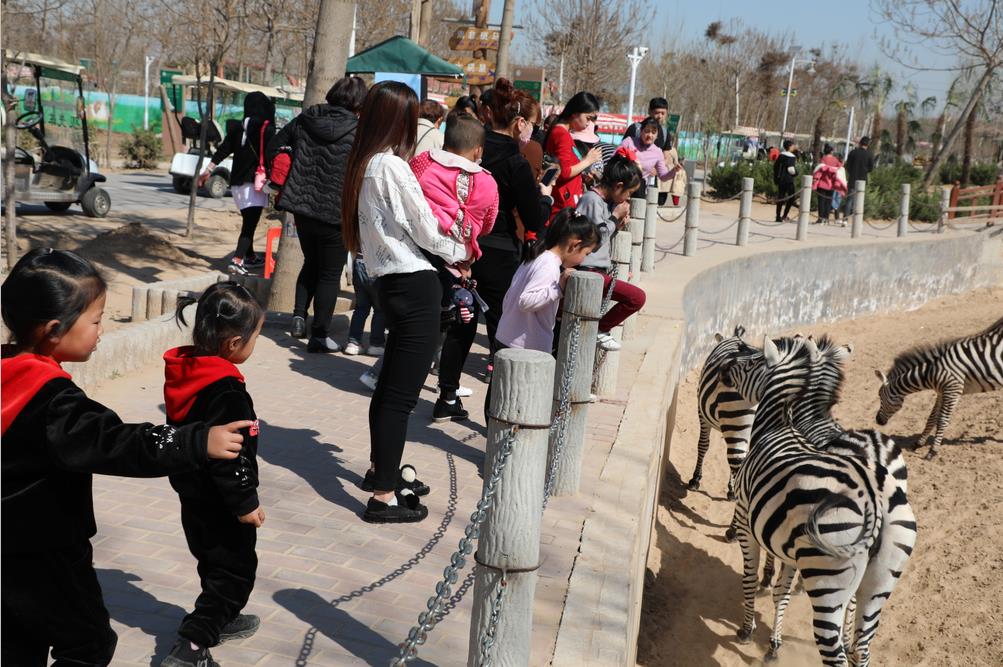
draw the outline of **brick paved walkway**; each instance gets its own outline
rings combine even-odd
[[[463,383],[476,391],[466,402],[475,420],[467,424],[431,425],[435,378],[431,375],[412,418],[405,461],[414,464],[433,492],[426,498],[431,515],[419,525],[376,528],[358,519],[368,495],[356,487],[368,464],[368,392],[356,379],[374,360],[363,357],[307,355],[303,345],[285,335],[279,326],[266,326],[253,358],[242,368],[262,422],[260,496],[268,519],[258,535],[259,575],[247,611],[262,617],[262,627],[252,639],[220,646],[213,656],[225,665],[386,665],[426,604],[481,492],[480,470],[484,456],[483,382],[464,374]],[[177,625],[199,591],[196,572],[179,523],[179,502],[166,479],[127,479],[96,476],[94,491],[99,530],[95,540],[95,562],[119,639],[115,665],[156,665],[173,644]],[[533,665],[549,662],[587,506],[581,498],[556,498],[549,505],[543,523],[543,551],[534,616]],[[163,421],[162,368],[155,366],[107,383],[93,394],[129,420]],[[466,662],[470,614],[470,595],[434,631],[417,664],[456,665]],[[591,406],[584,485],[596,477],[620,425],[624,401],[614,400]],[[466,370],[478,373],[484,366],[484,347],[476,346]],[[640,356],[624,353],[620,372],[629,372]],[[449,508],[451,476],[456,484],[455,512]],[[347,320],[337,315],[342,339]]]

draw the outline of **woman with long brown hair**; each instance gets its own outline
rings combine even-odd
[[[439,232],[438,224],[408,163],[416,143],[419,99],[409,87],[398,82],[381,82],[371,88],[363,104],[351,154],[349,158],[342,201],[343,239],[349,251],[363,251],[370,276],[374,278],[389,334],[377,385],[370,406],[371,467],[363,480],[363,489],[374,491],[362,519],[376,523],[418,522],[427,516],[427,509],[416,497],[428,492],[428,487],[416,481],[402,481],[400,469],[409,416],[415,405],[433,358],[439,331],[441,287],[435,271],[424,253],[436,255],[450,264],[466,261],[468,251],[462,242]]]

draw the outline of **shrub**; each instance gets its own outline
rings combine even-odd
[[[995,182],[999,174],[999,166],[989,163],[976,163],[971,166],[970,173],[970,185],[975,186],[991,185]],[[949,185],[961,180],[962,164],[959,160],[951,160],[943,164],[939,171],[939,177],[942,184]]]
[[[776,197],[777,189],[773,181],[773,163],[766,160],[747,161],[743,160],[733,165],[725,165],[716,167],[706,179],[713,191],[706,194],[715,198],[724,199],[733,197],[741,192],[743,178],[751,176],[754,180],[754,193],[763,195],[767,197]]]
[[[162,150],[161,140],[158,134],[151,130],[145,130],[141,128],[135,128],[132,134],[122,141],[119,150],[119,156],[125,159],[127,168],[150,169],[155,167]]]

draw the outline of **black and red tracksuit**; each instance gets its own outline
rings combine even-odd
[[[197,561],[202,591],[196,600],[194,610],[184,618],[178,632],[180,636],[202,647],[218,645],[221,628],[235,618],[246,604],[254,585],[257,563],[255,526],[238,522],[238,518],[259,508],[257,493],[258,482],[257,453],[258,426],[251,398],[245,387],[244,379],[234,364],[218,356],[194,356],[192,347],[180,347],[165,352],[165,400],[168,422],[179,426],[200,421],[212,426],[240,420],[252,420],[254,425],[241,431],[244,437],[241,454],[233,460],[212,460],[205,469],[171,475],[170,483],[180,496],[182,524],[190,551]]]
[[[2,518],[0,522],[2,565],[2,665],[46,666],[50,649],[55,665],[108,665],[112,659],[117,640],[110,623],[94,568],[90,539],[96,532],[92,493],[92,473],[136,477],[153,477],[196,469],[207,464],[207,428],[200,422],[180,427],[146,424],[124,424],[114,412],[87,397],[53,358],[5,349],[0,366],[0,391],[2,395]]]

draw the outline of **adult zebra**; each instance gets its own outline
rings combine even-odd
[[[835,440],[829,451],[814,446],[791,424],[791,407],[808,386],[813,368],[821,359],[814,341],[799,340],[783,353],[766,337],[762,354],[735,360],[722,369],[721,381],[758,404],[748,455],[739,468],[735,479],[738,496],[736,515],[739,541],[743,551],[743,586],[745,617],[738,635],[739,642],[750,642],[755,626],[755,598],[760,550],[765,550],[785,564],[776,588],[777,615],[769,654],[775,657],[781,645],[783,614],[796,571],[800,571],[813,607],[816,644],[825,666],[847,665],[842,633],[845,612],[854,594],[859,602],[855,612],[854,665],[869,665],[869,649],[882,610],[911,553],[915,538],[915,520],[906,498],[880,457],[870,460],[858,454],[854,445]],[[890,496],[896,497],[895,517],[887,515]]]
[[[882,383],[879,392],[881,404],[876,417],[877,423],[883,426],[896,414],[908,394],[929,389],[937,392],[937,399],[924,428],[917,441],[917,447],[927,441],[935,430],[926,459],[935,456],[961,395],[1003,389],[1003,317],[980,333],[930,346],[920,346],[900,354],[894,361],[888,376],[878,369],[875,373]]]

